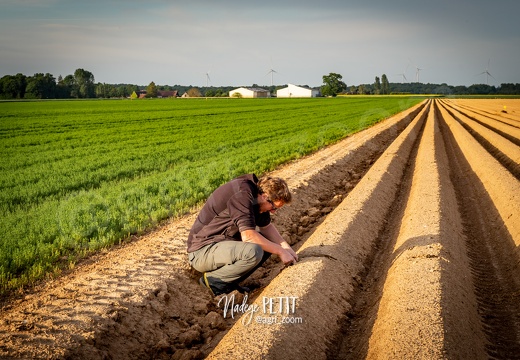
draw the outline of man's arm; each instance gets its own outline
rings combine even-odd
[[[284,249],[290,252],[293,256],[297,262],[298,257],[297,255],[292,248],[281,235],[278,231],[276,227],[271,223],[266,226],[260,228],[260,232],[263,236],[269,240],[278,244]]]
[[[263,236],[262,234],[255,230],[245,230],[241,232],[242,241],[254,243],[260,245],[264,251],[274,254],[278,255],[283,263],[287,265],[295,263],[298,260],[296,255],[289,246],[290,250],[286,249],[282,245]],[[279,238],[284,242],[283,238],[278,234]]]

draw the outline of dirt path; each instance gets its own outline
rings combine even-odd
[[[520,100],[430,100],[304,159],[289,164],[273,173],[286,178],[294,193],[294,202],[280,211],[273,220],[285,238],[297,249],[301,260],[294,266],[284,268],[272,258],[244,284],[258,288],[245,298],[236,293],[216,299],[196,284],[199,275],[189,269],[184,244],[197,210],[127,245],[93,258],[70,273],[3,307],[0,324],[0,359],[260,359],[446,359],[520,359],[520,125]],[[233,314],[224,308],[225,301],[235,305]]]

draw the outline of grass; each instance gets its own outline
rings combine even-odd
[[[130,236],[150,229],[166,218],[180,216],[207,197],[219,185],[243,173],[254,172],[260,175],[284,163],[315,151],[420,102],[418,97],[379,97],[375,98],[297,99],[167,99],[149,100],[7,102],[0,104],[0,293],[7,293],[50,275],[59,273],[64,266],[72,267],[78,259],[100,249],[119,243]]]

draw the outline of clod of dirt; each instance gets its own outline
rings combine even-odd
[[[202,329],[200,325],[196,324],[191,327],[183,333],[179,335],[178,339],[177,340],[181,346],[185,347],[189,347],[195,343],[197,343],[201,342],[202,338]]]
[[[328,206],[330,207],[326,207],[321,210],[322,215],[328,214],[329,213],[333,211],[334,209],[335,208]]]
[[[302,227],[306,227],[310,225],[315,220],[311,217],[307,216],[303,216],[300,220],[299,222]]]
[[[223,316],[214,311],[213,311],[209,313],[208,313],[204,319],[202,320],[201,324],[203,328],[215,329],[224,330],[227,326],[223,317]]]
[[[327,203],[327,207],[331,207],[335,208],[337,206],[342,202],[343,198],[343,196],[341,195],[335,195],[334,198]]]
[[[307,211],[307,215],[310,217],[315,219],[320,217],[321,213],[319,209],[315,207],[313,207],[308,210]]]

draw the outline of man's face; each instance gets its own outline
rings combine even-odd
[[[269,212],[273,214],[280,208],[284,206],[285,204],[282,200],[278,200],[272,201],[266,194],[262,194],[261,197],[263,201],[260,202],[260,211],[261,213],[265,212]]]

